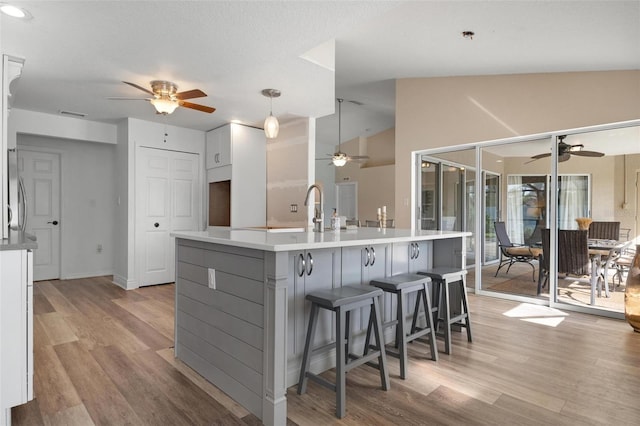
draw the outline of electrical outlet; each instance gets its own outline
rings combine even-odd
[[[208,271],[208,287],[215,290],[216,288],[216,284],[215,269],[209,268]]]
[[[290,212],[295,213],[297,213],[298,209],[298,205],[296,204],[291,204],[290,207]]]

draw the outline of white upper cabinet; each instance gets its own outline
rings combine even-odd
[[[226,125],[224,126],[207,132],[206,137],[206,169],[224,166],[232,164],[232,145],[234,137],[239,137],[231,130],[237,126]]]

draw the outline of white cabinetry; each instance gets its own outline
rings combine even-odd
[[[33,305],[32,252],[28,250],[6,250],[0,252],[0,394],[0,425],[10,424],[11,414],[11,407],[26,403],[33,398]]]
[[[237,134],[232,134],[232,128],[236,128],[236,125],[232,124],[230,125],[226,125],[220,128],[207,132],[206,137],[206,165],[207,169],[224,166],[232,164],[232,140],[233,136],[239,137]]]
[[[230,123],[206,133],[206,157],[207,181],[210,185],[208,203],[210,212],[216,209],[224,208],[228,210],[229,224],[224,224],[208,222],[210,226],[252,227],[266,225],[266,139],[263,130],[234,123]],[[214,194],[220,194],[214,190],[214,183],[228,182],[230,188],[224,199],[215,199]]]

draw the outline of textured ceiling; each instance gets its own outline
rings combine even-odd
[[[409,77],[640,69],[640,1],[424,1],[420,2],[344,1],[188,1],[17,1],[13,3],[28,9],[34,18],[26,23],[2,15],[0,24],[2,52],[26,58],[23,74],[15,88],[14,107],[55,114],[62,110],[87,113],[90,120],[111,121],[132,117],[204,130],[214,128],[233,119],[259,126],[269,110],[269,101],[259,93],[264,88],[280,88],[283,96],[273,101],[273,110],[283,121],[298,116],[318,117],[318,142],[337,143],[337,122],[334,113],[336,96],[361,103],[344,102],[342,141],[393,127],[395,118],[395,79]],[[156,78],[174,81],[182,91],[199,87],[210,96],[192,101],[218,108],[212,115],[180,108],[169,117],[157,116],[147,102],[106,100],[112,96],[145,98],[145,94],[120,82],[124,80],[143,85]],[[325,55],[335,41],[335,63]],[[476,31],[472,41],[461,36],[463,30]],[[304,55],[321,44],[324,50]]]

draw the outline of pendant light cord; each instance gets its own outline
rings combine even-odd
[[[338,122],[339,120],[338,129],[338,135],[339,147],[338,152],[341,152],[341,105],[343,101],[343,99],[341,98],[337,98],[339,105],[339,113]]]

